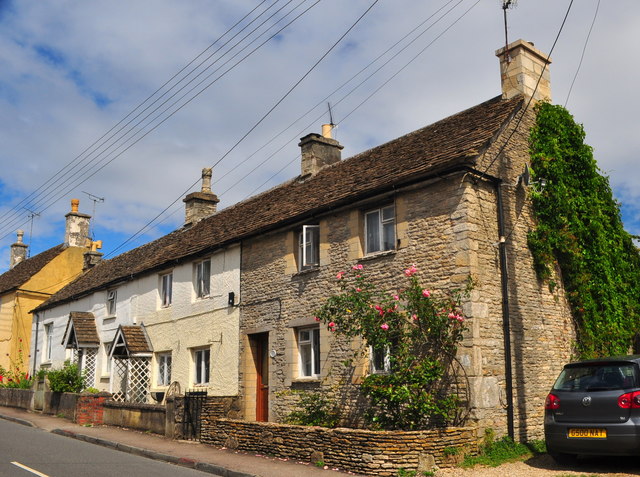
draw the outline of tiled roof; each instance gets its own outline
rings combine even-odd
[[[20,287],[52,260],[57,256],[66,248],[64,244],[60,244],[45,251],[35,256],[18,263],[11,269],[0,276],[0,294],[2,294]]]
[[[72,347],[89,344],[97,345],[101,344],[98,335],[93,313],[87,312],[79,312],[75,311],[70,313],[62,344],[74,345]],[[71,342],[69,334],[74,333],[75,339]]]
[[[127,349],[130,355],[133,355],[139,353],[148,353],[152,351],[147,339],[146,334],[142,326],[136,325],[130,326],[121,326],[120,329]]]
[[[90,293],[139,274],[148,273],[219,247],[304,218],[374,195],[383,191],[463,167],[473,167],[481,154],[492,142],[506,123],[521,107],[522,99],[517,97],[507,101],[498,97],[323,169],[315,175],[304,180],[295,179],[216,213],[187,229],[180,229],[159,239],[100,263],[78,279],[61,290],[35,310],[45,309]]]

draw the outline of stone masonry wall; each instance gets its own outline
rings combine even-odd
[[[465,454],[474,455],[478,452],[474,428],[454,428],[412,432],[356,430],[340,428],[334,429],[218,419],[210,422],[203,422],[201,442],[209,445],[247,452],[260,452],[274,457],[319,463],[364,475],[395,476],[400,468],[410,471],[430,471],[437,467],[443,468],[454,466]]]
[[[357,369],[354,376],[342,364],[357,344],[343,342],[320,326],[322,374],[317,379],[299,378],[296,333],[298,327],[316,325],[312,314],[330,294],[337,292],[335,273],[362,262],[367,274],[391,291],[403,285],[402,270],[413,263],[418,267],[420,279],[425,287],[438,291],[461,287],[470,274],[477,285],[464,306],[468,328],[458,354],[469,384],[472,423],[480,429],[493,428],[500,435],[505,434],[507,426],[503,320],[498,226],[497,187],[501,188],[504,205],[513,380],[516,437],[525,440],[542,437],[542,417],[545,396],[564,363],[570,358],[575,335],[570,312],[561,286],[551,293],[547,284],[537,280],[525,237],[534,224],[528,190],[516,182],[528,160],[528,132],[534,117],[528,113],[512,135],[517,119],[510,122],[485,153],[479,153],[476,170],[502,179],[500,186],[475,174],[462,172],[442,177],[381,197],[306,222],[320,224],[320,267],[298,273],[295,253],[298,227],[279,231],[243,242],[241,286],[241,350],[240,389],[245,417],[250,420],[255,416],[255,363],[248,337],[255,333],[269,333],[269,349],[276,352],[269,360],[269,421],[282,421],[293,408],[297,399],[295,390],[328,391],[353,413],[347,417],[357,423],[359,376],[367,369],[366,365]],[[395,203],[397,250],[364,256],[362,214],[368,210]]]

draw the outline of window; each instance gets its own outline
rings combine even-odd
[[[161,275],[160,280],[160,290],[161,306],[166,307],[170,306],[172,302],[172,284],[173,276],[172,272],[167,274]]]
[[[115,290],[109,290],[107,293],[107,299],[106,303],[107,313],[108,316],[114,316],[116,313],[117,295],[117,291]]]
[[[365,214],[365,250],[367,254],[395,249],[395,220],[394,205],[370,211]]]
[[[197,297],[201,298],[209,296],[210,291],[211,264],[210,260],[205,260],[195,264],[195,281],[194,285]]]
[[[318,326],[313,328],[298,329],[299,372],[299,377],[318,377],[320,374],[320,330]]]
[[[372,374],[382,374],[390,372],[390,358],[389,347],[378,348],[370,347],[371,371]]]
[[[171,377],[172,357],[170,352],[168,353],[162,353],[157,355],[158,370],[157,381],[158,386],[168,386],[171,382]]]
[[[210,362],[210,349],[201,349],[194,352],[195,376],[194,384],[206,384],[209,382]]]
[[[319,225],[304,225],[298,236],[298,258],[299,270],[303,270],[319,266]]]
[[[108,355],[112,344],[112,342],[104,342],[103,347],[102,376],[106,376],[110,375],[111,371],[111,362],[112,358]]]
[[[53,323],[49,323],[44,325],[45,343],[45,349],[43,357],[44,361],[51,361],[52,354],[53,332]]]

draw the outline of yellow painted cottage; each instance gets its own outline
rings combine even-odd
[[[75,199],[71,200],[71,210],[66,216],[65,238],[64,242],[27,259],[28,246],[23,241],[24,231],[17,231],[17,242],[11,245],[10,269],[0,276],[0,367],[26,372],[29,361],[30,343],[32,328],[32,316],[30,312],[57,291],[76,278],[96,260],[102,255],[94,250],[89,240],[89,226],[90,216],[78,212],[79,200]]]

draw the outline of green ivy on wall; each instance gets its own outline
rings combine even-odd
[[[557,265],[571,307],[577,330],[577,350],[580,357],[587,358],[627,353],[636,333],[640,331],[640,256],[630,234],[624,230],[620,214],[620,206],[613,198],[608,179],[600,173],[590,147],[584,143],[585,132],[564,107],[541,102],[537,107],[537,121],[531,132],[531,162],[534,180],[546,180],[545,188],[533,189],[532,198],[537,227],[529,233],[528,242],[533,255],[538,278],[549,281],[549,287],[554,288],[552,269]]]

